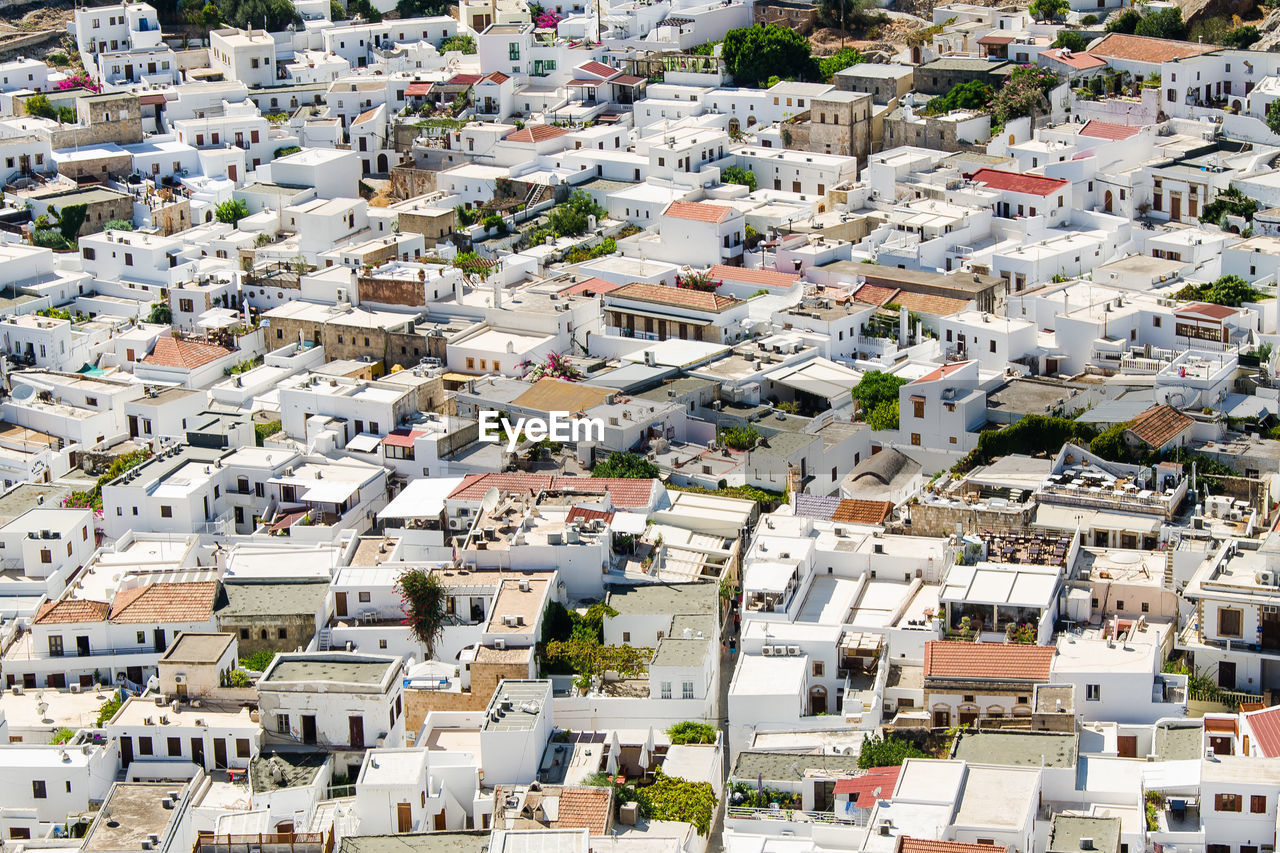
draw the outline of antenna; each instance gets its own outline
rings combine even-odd
[[[489,513],[497,506],[499,498],[499,493],[497,487],[491,487],[485,494],[482,501],[481,509],[482,513]]]

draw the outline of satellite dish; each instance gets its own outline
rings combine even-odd
[[[19,384],[14,387],[11,394],[12,398],[16,400],[23,401],[31,399],[36,393],[34,386],[23,384]]]
[[[497,506],[499,498],[499,493],[496,487],[491,487],[485,494],[482,502],[481,509],[482,513],[489,513]]]

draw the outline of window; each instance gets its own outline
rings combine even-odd
[[[33,798],[38,799],[45,799],[47,795],[46,792],[46,783],[42,780],[32,780],[32,790]]]
[[[193,299],[179,299],[179,310],[182,312],[189,313],[193,312]]]
[[[290,719],[288,714],[276,714],[276,732],[282,734],[290,734]]]
[[[1240,794],[1223,793],[1215,795],[1215,811],[1224,812],[1238,812],[1242,811],[1242,798]]]
[[[239,628],[240,639],[245,640],[250,639],[250,629],[246,628]]]
[[[138,737],[138,753],[141,755],[153,755],[153,745],[151,737]]]
[[[168,505],[162,505],[160,508],[161,517],[166,518],[172,518],[173,516],[172,507]]]
[[[49,657],[62,657],[64,653],[63,640],[62,635],[51,635],[48,637]]]
[[[991,353],[995,353],[997,348],[996,347],[996,343],[994,339],[989,342],[989,350]]]
[[[631,643],[631,637],[630,632],[623,632],[622,639],[623,643]]]
[[[1218,634],[1225,637],[1240,637],[1242,632],[1242,610],[1223,608],[1218,610]]]
[[[369,603],[371,600],[371,593],[367,591],[363,591],[358,593],[358,601],[362,603]]]
[[[812,665],[813,677],[824,677],[825,665],[823,661],[814,661]]]
[[[282,640],[287,639],[288,633],[286,628],[277,628],[277,639]]]
[[[520,58],[520,47],[518,43],[512,42],[514,43],[509,43],[509,60],[514,61],[518,61]]]
[[[921,435],[918,433],[911,433],[911,444],[914,446],[920,446],[922,442],[921,441]]]
[[[925,401],[921,399],[912,399],[913,407],[913,418],[922,419],[925,417]]]
[[[126,265],[133,265],[132,253],[125,253],[124,260]]]
[[[236,748],[236,754],[238,758],[246,758],[250,757],[250,740],[247,738],[237,738],[235,742]]]
[[[1148,613],[1150,609],[1149,602],[1145,601],[1141,603],[1141,613]]]
[[[1100,684],[1086,684],[1086,701],[1100,701]]]
[[[672,693],[671,682],[665,681],[660,683],[660,697],[664,699],[668,699],[672,698]]]
[[[1162,318],[1158,316],[1154,316],[1152,319],[1152,325],[1156,328],[1160,328],[1162,323]]]
[[[182,753],[181,738],[177,737],[167,737],[167,752],[170,757],[181,757]]]
[[[145,631],[137,631],[136,634],[136,642],[139,644],[143,644],[146,642]]]
[[[687,700],[694,698],[694,683],[687,681],[682,683],[682,698]]]
[[[1264,814],[1267,810],[1267,797],[1264,795],[1251,795],[1250,800],[1250,812],[1254,814]]]

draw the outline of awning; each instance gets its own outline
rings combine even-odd
[[[415,439],[419,433],[412,430],[397,430],[390,433],[383,439],[382,443],[387,446],[406,447],[413,447]]]
[[[354,452],[367,453],[376,452],[380,444],[380,440],[378,436],[365,433],[361,433],[350,440],[346,445],[346,449]]]
[[[359,485],[351,481],[331,480],[319,480],[307,486],[306,490],[301,496],[302,500],[311,503],[318,503],[339,504],[343,503],[359,490]]]
[[[625,534],[640,535],[644,533],[648,522],[647,518],[644,514],[620,511],[616,512],[610,526],[613,532]]]
[[[629,314],[640,317],[646,317],[699,326],[711,325],[712,321],[691,317],[687,317],[676,314],[665,314],[657,312],[651,312],[624,307],[615,304],[605,305],[605,310]]]
[[[1090,526],[1095,529],[1122,531],[1154,535],[1158,533],[1163,523],[1162,519],[1155,516],[1133,515],[1110,512],[1098,512]]]
[[[858,657],[878,656],[884,638],[879,634],[860,632],[845,632],[839,647]]]
[[[446,372],[442,374],[442,378],[444,381],[464,383],[478,378],[478,376],[454,372]]]
[[[464,481],[461,477],[415,479],[383,509],[378,513],[378,517],[383,519],[426,518],[438,516],[443,510],[445,498]]]
[[[566,85],[571,87],[596,88],[603,85],[604,81],[587,80],[571,80]]]
[[[744,572],[743,589],[749,593],[762,592],[785,592],[796,572],[796,567],[790,564],[770,562],[756,562],[748,566]]]

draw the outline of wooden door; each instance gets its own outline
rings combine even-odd
[[[205,766],[204,747],[204,741],[202,737],[193,737],[190,742],[191,744],[192,762],[203,768]]]
[[[437,831],[444,831],[446,828],[446,822],[444,809],[434,816],[434,829]]]
[[[402,833],[407,833],[412,831],[412,816],[410,803],[404,802],[397,804],[397,832]]]
[[[1234,691],[1236,688],[1236,664],[1233,662],[1223,661],[1219,662],[1217,671],[1219,688]]]
[[[347,592],[335,592],[335,615],[339,617],[347,617]]]
[[[215,769],[223,769],[227,767],[227,747],[225,738],[218,737],[214,739],[214,765]]]
[[[121,764],[122,768],[127,768],[133,759],[133,742],[132,737],[123,737],[120,739],[121,751]]]
[[[1137,758],[1137,736],[1118,736],[1117,740],[1118,756],[1126,758]]]
[[[1170,201],[1170,215],[1172,221],[1180,221],[1181,215],[1181,197],[1178,195],[1172,195]]]
[[[365,745],[364,740],[364,729],[362,716],[349,716],[349,742],[352,749],[363,749]]]

